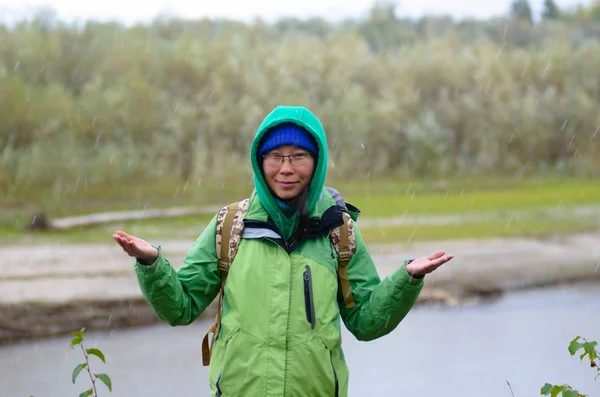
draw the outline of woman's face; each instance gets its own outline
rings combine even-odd
[[[298,196],[304,189],[308,187],[311,181],[315,166],[315,159],[305,150],[295,146],[288,145],[279,147],[266,154],[263,159],[263,171],[266,182],[272,192],[278,197],[283,200],[289,200]],[[281,157],[283,156],[292,156],[290,157]]]

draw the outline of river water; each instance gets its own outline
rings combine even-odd
[[[515,397],[539,396],[541,386],[547,382],[557,384],[568,383],[591,396],[600,396],[600,381],[594,382],[595,370],[577,357],[571,357],[567,349],[570,340],[579,334],[589,340],[600,340],[600,285],[580,285],[542,290],[522,291],[508,295],[496,301],[478,305],[453,308],[419,306],[389,335],[373,342],[358,342],[344,329],[344,347],[350,370],[350,397],[376,396],[512,397],[509,382]],[[101,383],[98,387],[99,396],[125,397],[208,396],[208,371],[201,363],[201,341],[211,321],[205,318],[190,326],[173,328],[165,325],[109,332],[90,332],[86,334],[86,347],[98,347],[106,354],[106,365],[92,356],[92,371],[109,373],[113,382],[113,392],[109,394]],[[68,349],[70,337],[60,337],[42,341],[31,342],[0,348],[0,397],[58,397],[77,396],[89,386],[88,373],[82,372],[74,386],[71,381],[71,371],[82,359],[82,351]]]

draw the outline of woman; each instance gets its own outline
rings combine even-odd
[[[281,106],[273,110],[262,122],[251,145],[250,155],[255,185],[244,221],[244,233],[224,286],[223,309],[218,337],[213,347],[209,373],[212,396],[347,396],[349,373],[341,345],[341,319],[349,331],[360,341],[374,340],[391,332],[410,311],[423,285],[423,277],[454,257],[442,251],[404,263],[382,282],[355,223],[356,250],[348,264],[347,269],[354,306],[348,308],[338,289],[337,256],[328,233],[341,222],[342,213],[349,210],[333,189],[324,188],[328,157],[326,136],[320,121],[306,108]],[[220,273],[217,265],[215,216],[187,254],[181,267],[175,271],[160,249],[141,239],[119,231],[113,236],[126,253],[136,258],[135,267],[142,293],[156,314],[170,325],[187,325],[193,322],[216,297],[220,289]],[[305,295],[310,281],[310,301]]]

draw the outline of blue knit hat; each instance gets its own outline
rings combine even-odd
[[[293,123],[284,123],[274,127],[266,134],[258,148],[258,154],[259,158],[270,151],[279,147],[286,145],[294,145],[306,150],[314,156],[318,154],[317,144],[311,134],[303,128]]]

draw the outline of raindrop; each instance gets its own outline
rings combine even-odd
[[[94,116],[93,123],[92,122],[92,127],[96,126],[95,125],[96,119],[97,121],[97,116]]]
[[[20,64],[20,63],[21,62],[17,61],[13,69],[14,72],[17,72],[19,68]]]
[[[187,188],[189,184],[189,180],[187,180],[184,187],[184,192],[188,191],[187,190]]]
[[[512,141],[514,137],[514,135],[513,133],[509,139],[508,143],[510,144]]]
[[[180,102],[177,102],[177,104],[174,110],[175,114],[177,112],[180,104]]]
[[[592,137],[592,138],[596,138],[598,134],[598,133],[600,130],[600,125],[595,131]]]
[[[177,195],[179,191],[179,185],[178,185],[174,194],[173,198],[177,197]]]
[[[524,69],[521,75],[522,79],[523,78],[525,74],[528,69],[529,65],[527,65]]]
[[[199,177],[197,184],[197,188],[199,188],[201,184],[202,179],[200,178]]]
[[[221,186],[221,190],[223,190],[225,186],[225,181],[223,181]]]
[[[504,42],[498,52],[496,56],[496,61],[499,58],[506,44],[506,42]]]
[[[463,188],[460,193],[460,196],[462,196],[464,192],[464,188]]]
[[[551,62],[549,62],[544,71],[542,75],[542,77],[545,77],[551,65]]]
[[[208,99],[210,100],[211,99],[214,92],[214,89],[212,89],[210,94],[209,95]]]
[[[573,134],[569,142],[569,146],[568,144],[569,147],[572,146],[573,140],[574,142],[575,134]]]
[[[565,120],[561,128],[561,131],[564,130],[565,127],[568,121],[568,119],[565,119]]]
[[[334,140],[332,146],[332,148],[335,147],[337,140]]]
[[[189,50],[186,54],[185,59],[183,60],[187,61],[190,53],[190,52]]]
[[[95,143],[95,145],[97,145],[99,141],[102,134],[102,130],[100,130],[97,136]]]
[[[410,191],[411,185],[412,187],[412,183],[413,182],[409,183],[408,187],[407,188],[406,193],[407,195]]]
[[[127,168],[130,168],[132,162],[130,158],[128,161]]]
[[[364,144],[361,144],[362,149],[364,150],[365,149]]]
[[[381,227],[380,230],[383,236],[386,237],[386,235],[383,227]]]
[[[108,321],[107,322],[107,326],[109,326],[112,316],[113,315],[109,315]]]
[[[115,154],[111,155],[111,157],[109,161],[109,165],[112,165],[112,163],[114,159],[114,155]]]
[[[449,189],[448,188],[445,194],[444,199],[446,199],[449,193]]]
[[[597,272],[600,267],[600,261],[599,261],[594,271],[595,272]]]
[[[562,201],[559,201],[558,205],[557,206],[556,210],[559,211],[562,203]]]
[[[41,72],[42,74],[45,68],[45,64],[43,65],[42,66],[40,70],[40,74]]]
[[[473,198],[470,203],[470,206],[473,206],[475,199],[476,198]]]
[[[513,216],[509,217],[509,219],[506,225],[506,229],[508,229],[512,221],[512,217]]]

